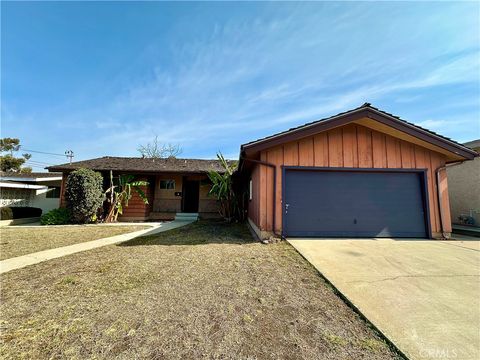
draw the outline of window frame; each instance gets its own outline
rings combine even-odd
[[[160,179],[159,188],[161,190],[175,190],[176,188],[176,183],[175,179]],[[162,187],[162,184],[165,184],[165,187]],[[173,187],[170,187],[171,186]]]

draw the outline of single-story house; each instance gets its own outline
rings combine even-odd
[[[459,224],[471,223],[473,219],[473,226],[480,227],[480,157],[476,157],[473,161],[468,161],[448,168],[447,170],[449,185],[449,193],[452,222]],[[480,139],[462,144],[480,153]]]
[[[208,195],[211,185],[207,174],[211,169],[222,173],[223,169],[217,160],[188,159],[172,158],[161,159],[157,158],[109,157],[105,157],[48,167],[48,171],[57,171],[63,173],[61,197],[61,206],[65,204],[64,193],[65,183],[69,172],[79,168],[88,168],[102,173],[104,180],[104,188],[108,189],[110,180],[110,170],[114,176],[121,174],[130,174],[135,175],[135,180],[145,180],[150,184],[144,190],[149,203],[145,204],[137,193],[133,191],[128,207],[124,208],[119,220],[126,221],[161,220],[173,219],[179,213],[193,213],[202,218],[219,217],[219,202],[213,197]]]
[[[41,208],[43,213],[59,207],[60,190],[62,178],[62,173],[56,173],[38,172],[26,173],[0,172],[0,207],[8,206],[13,207],[34,207]]]
[[[474,158],[479,154],[466,146],[380,110],[367,103],[358,108],[241,145],[236,181],[248,185],[239,188],[248,188],[248,222],[260,238],[267,238],[273,235],[285,237],[401,237],[442,238],[451,236],[451,221],[446,166]],[[151,183],[146,192],[150,200],[147,206],[136,196],[125,210],[123,220],[168,219],[178,212],[199,213],[202,218],[216,216],[219,208],[218,202],[208,194],[211,185],[206,174],[210,170],[222,171],[218,160],[125,158],[105,157],[50,167],[50,171],[63,172],[62,195],[67,174],[76,168],[85,167],[102,172],[107,182],[110,169],[116,174],[130,173]]]
[[[451,223],[446,165],[472,159],[479,155],[475,151],[450,139],[415,125],[376,108],[367,103],[360,107],[242,145],[239,170],[250,183],[250,199],[248,209],[248,221],[260,238],[267,238],[273,233],[286,237],[408,237],[435,238],[450,237]]]

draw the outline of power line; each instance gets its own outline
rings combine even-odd
[[[67,154],[62,154],[46,152],[38,151],[34,150],[26,149],[22,147],[20,148],[24,151],[35,153],[50,155],[65,157],[69,157],[68,156]]]
[[[56,164],[42,162],[40,161],[29,160],[24,163],[28,163],[40,165],[54,165]]]

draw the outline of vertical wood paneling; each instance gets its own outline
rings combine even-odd
[[[430,221],[433,233],[440,233],[439,208],[434,170],[445,163],[445,159],[443,155],[377,131],[355,124],[351,124],[335,129],[295,142],[288,143],[263,153],[260,158],[277,166],[276,192],[276,203],[273,209],[273,170],[263,166],[258,166],[257,187],[253,184],[259,199],[255,205],[258,211],[252,210],[257,220],[251,219],[263,230],[273,230],[273,215],[275,211],[276,223],[276,230],[281,233],[282,223],[282,174],[281,165],[292,166],[344,167],[385,168],[412,168],[427,169],[428,200],[430,209]],[[449,232],[450,220],[446,218],[449,213],[448,198],[448,188],[446,176],[442,175],[440,189],[443,197],[441,205],[445,213],[444,227]]]
[[[328,141],[328,136],[326,132],[314,136],[314,165],[318,167],[329,167]]]
[[[376,168],[387,168],[387,163],[386,142],[385,135],[376,131],[372,131],[372,145],[373,167]]]
[[[342,128],[343,144],[343,161],[344,167],[358,167],[357,141],[357,134],[356,125],[350,124]]]
[[[302,166],[314,166],[314,152],[313,137],[308,137],[310,138],[303,139],[299,141],[299,165]]]
[[[273,199],[274,195],[273,188],[274,187],[269,184],[273,184],[273,168],[265,166],[261,167],[265,167],[266,173],[266,185],[267,183],[266,192],[266,225],[268,229],[273,229],[273,214],[274,210],[273,203]],[[266,161],[272,164],[274,160],[275,162],[276,155],[275,151],[266,151]]]
[[[434,213],[436,221],[436,226],[434,231],[436,232],[440,232],[440,221],[438,197],[438,192],[436,181],[436,174],[435,172],[438,167],[442,165],[439,159],[439,157],[437,157],[435,153],[431,152],[429,152],[430,162],[431,166],[430,167],[432,187],[433,200],[434,206]]]
[[[343,148],[342,129],[338,128],[328,131],[328,141],[329,163],[329,167],[343,167]]]
[[[358,150],[359,168],[373,168],[372,140],[372,134],[371,130],[361,126],[357,126]]]
[[[281,167],[284,163],[283,151],[284,153],[283,147],[278,147],[272,152],[276,155],[272,161],[272,163],[276,165],[276,192],[275,199],[276,197],[275,214],[276,219],[275,222],[276,228],[275,230],[279,233],[281,233],[282,225],[282,171]]]
[[[390,168],[401,168],[401,153],[400,155],[398,140],[390,136],[386,135],[387,167]]]
[[[448,185],[447,174],[446,170],[440,171],[440,179],[439,190],[442,196],[442,202],[440,205],[443,211],[443,215],[442,219],[443,223],[444,231],[449,233],[452,232],[451,216],[450,209],[450,205],[448,189]],[[440,160],[443,162],[445,160]]]
[[[298,143],[296,142],[293,142],[285,144],[284,149],[284,155],[285,165],[294,166],[298,166]]]
[[[260,165],[260,215],[260,229],[267,229],[267,167]],[[262,151],[260,158],[263,161],[267,161],[266,151]]]
[[[402,168],[415,168],[415,162],[414,149],[413,144],[409,143],[405,141],[401,141],[400,143],[401,149],[401,158]]]

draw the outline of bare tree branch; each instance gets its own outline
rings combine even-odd
[[[183,150],[179,144],[170,144],[172,143],[164,144],[160,144],[158,141],[158,136],[156,136],[152,142],[145,145],[140,145],[137,150],[141,153],[142,157],[147,158],[175,158],[181,154]]]

